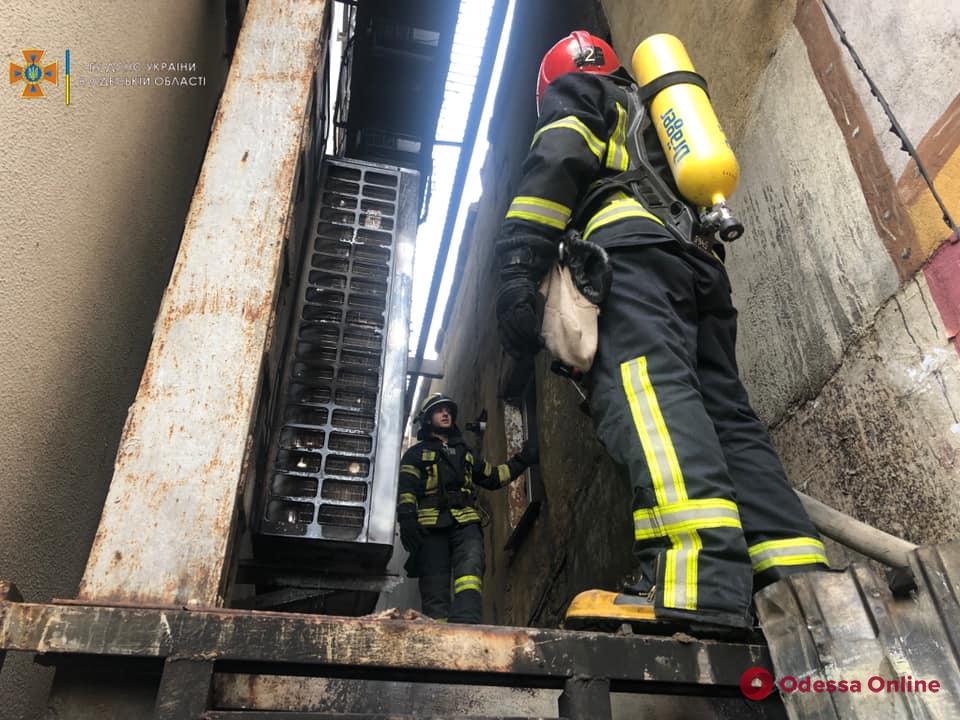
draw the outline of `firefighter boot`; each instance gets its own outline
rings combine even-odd
[[[712,637],[729,639],[744,638],[750,634],[751,623],[745,618],[723,613],[681,611],[656,607],[654,587],[643,593],[632,592],[625,588],[623,593],[595,589],[581,592],[572,601],[566,613],[563,625],[565,629],[582,630],[618,630],[625,624],[638,634],[670,634],[680,631],[701,637]]]
[[[642,567],[638,565],[633,571],[621,580],[621,592],[617,593],[598,589],[581,592],[572,601],[565,616],[564,627],[572,629],[615,629],[624,624],[636,625],[642,623],[644,627],[659,624],[655,606],[655,583],[650,580],[643,571]]]

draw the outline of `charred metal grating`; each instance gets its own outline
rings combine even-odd
[[[364,516],[362,508],[325,503],[320,506],[318,520],[328,524],[359,529],[363,525]]]
[[[329,499],[350,502],[363,502],[367,499],[368,493],[368,487],[365,483],[359,482],[353,482],[329,478],[323,481],[322,495],[323,499]]]
[[[297,293],[296,325],[291,338],[278,411],[279,426],[274,433],[270,474],[262,489],[263,509],[259,530],[261,534],[337,540],[359,540],[368,520],[376,442],[376,420],[383,377],[386,317],[389,306],[400,185],[399,172],[349,160],[327,159],[312,223]]]

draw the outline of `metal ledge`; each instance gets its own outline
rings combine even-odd
[[[77,654],[114,657],[195,658],[227,664],[252,663],[320,675],[390,679],[403,675],[423,681],[561,688],[570,677],[608,678],[614,690],[717,695],[737,694],[741,672],[752,666],[772,667],[764,646],[644,636],[489,626],[448,625],[424,621],[370,619],[227,610],[141,609],[95,606],[63,606],[2,601],[0,605],[0,649],[47,654]]]

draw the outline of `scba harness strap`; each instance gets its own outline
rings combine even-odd
[[[690,71],[675,71],[664,74],[643,86],[638,91],[641,102],[645,104],[649,102],[660,92],[668,87],[678,84],[690,84],[701,88],[709,99],[709,93],[706,80],[698,73]]]
[[[654,96],[664,88],[672,84],[692,82],[705,88],[706,82],[696,73],[677,72],[668,74],[639,89],[634,84],[623,88],[628,98],[629,120],[627,136],[632,167],[624,172],[600,179],[591,184],[572,216],[570,226],[582,230],[590,219],[599,212],[614,193],[621,192],[641,203],[645,209],[661,221],[668,231],[680,242],[692,243],[699,230],[699,224],[693,208],[667,181],[651,162],[644,140],[645,131],[650,127],[651,119],[644,100]]]

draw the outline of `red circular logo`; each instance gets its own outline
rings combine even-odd
[[[764,668],[760,667],[752,667],[744,671],[740,679],[740,687],[741,691],[746,698],[750,700],[757,701],[762,700],[770,695],[774,690],[774,681],[770,672]]]

